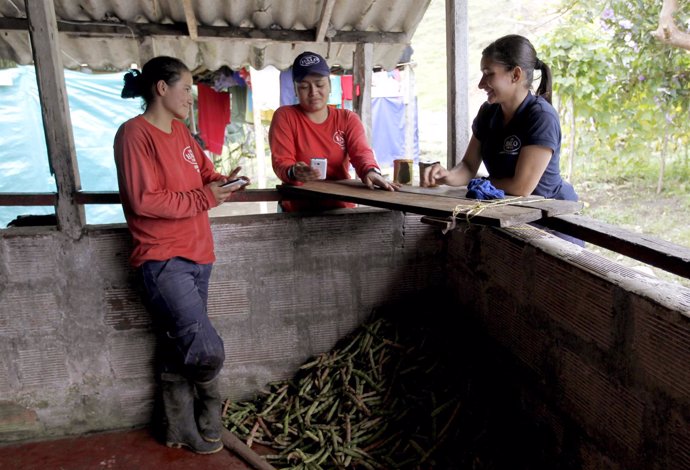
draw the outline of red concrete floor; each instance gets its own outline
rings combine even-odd
[[[249,470],[254,468],[226,448],[215,454],[207,455],[198,455],[186,449],[170,449],[156,440],[149,429],[142,429],[94,434],[86,436],[46,441],[0,445],[0,470],[163,470],[195,470],[200,469]],[[254,449],[257,453],[262,453],[260,449]]]

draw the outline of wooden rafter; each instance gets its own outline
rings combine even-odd
[[[315,41],[318,43],[324,42],[329,26],[335,4],[335,0],[325,0],[324,3],[319,24],[317,28],[316,37]]]
[[[190,38],[195,41],[198,39],[198,34],[197,23],[194,11],[192,0],[183,0],[183,4],[184,8],[185,18]]]

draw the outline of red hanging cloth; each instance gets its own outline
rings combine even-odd
[[[209,86],[199,82],[198,87],[198,117],[199,133],[207,148],[211,152],[215,154],[221,154],[225,138],[225,130],[227,125],[230,121],[230,94],[227,92],[217,92]]]

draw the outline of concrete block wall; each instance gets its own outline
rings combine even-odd
[[[155,390],[153,362],[155,342],[150,319],[140,300],[133,271],[128,265],[129,235],[125,226],[92,227],[79,241],[71,241],[58,232],[41,227],[0,231],[0,441],[25,440],[145,425],[151,419]],[[325,215],[274,214],[214,219],[213,226],[217,258],[210,286],[209,314],[226,345],[226,362],[221,377],[223,394],[232,399],[249,399],[268,382],[290,377],[308,357],[326,351],[368,316],[375,307],[443,282],[445,239],[432,228],[420,223],[417,216],[373,209],[360,209]]]
[[[231,399],[248,399],[268,382],[289,377],[306,358],[329,349],[378,306],[446,287],[450,318],[469,315],[516,363],[521,407],[552,434],[561,454],[569,456],[583,469],[690,469],[690,290],[656,280],[530,228],[507,230],[472,227],[442,236],[437,228],[421,224],[418,216],[371,209],[362,209],[325,215],[268,214],[214,220],[217,260],[211,282],[209,312],[226,345],[226,364],[221,377],[224,394]],[[128,264],[129,236],[125,226],[92,227],[80,241],[73,241],[52,230],[33,228],[0,231],[0,441],[32,439],[143,425],[150,421],[154,398],[153,361],[155,342],[148,314],[143,308]],[[481,362],[481,356],[461,359]]]
[[[529,227],[507,230],[473,228],[467,231],[455,230],[449,243],[448,272],[455,304],[473,312],[479,325],[512,357],[523,371],[522,402],[526,413],[547,427],[562,447],[558,452],[570,459],[570,468],[597,469],[690,469],[690,289],[649,277]]]

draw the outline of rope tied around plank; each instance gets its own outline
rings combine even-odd
[[[444,234],[454,229],[459,215],[464,215],[465,222],[469,225],[471,225],[471,219],[479,215],[488,208],[518,204],[517,205],[530,202],[534,202],[534,200],[528,196],[519,196],[511,199],[499,199],[488,201],[479,201],[469,206],[461,204],[456,205],[449,219],[449,225],[441,231]],[[540,202],[550,200],[545,198],[546,199],[539,199]]]

